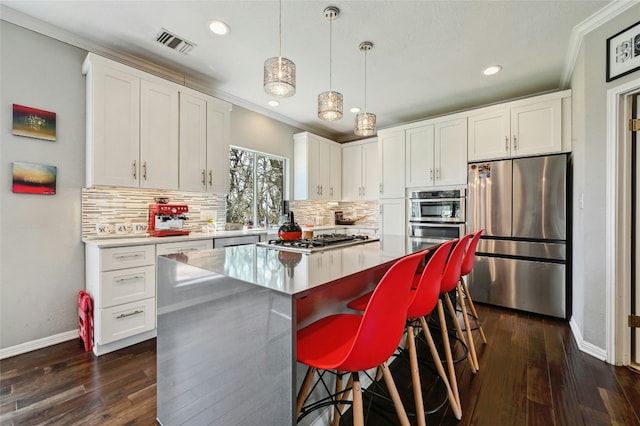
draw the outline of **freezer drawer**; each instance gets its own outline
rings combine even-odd
[[[476,251],[478,253],[485,253],[502,256],[509,256],[524,257],[544,259],[551,259],[563,261],[566,260],[566,245],[564,242],[560,243],[552,243],[528,241],[500,240],[485,239],[481,238]]]
[[[476,256],[476,261],[469,278],[469,290],[474,301],[562,318],[567,318],[566,265],[546,262],[480,256]]]

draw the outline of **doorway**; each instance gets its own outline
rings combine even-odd
[[[637,218],[640,211],[640,171],[638,168],[640,164],[640,147],[638,147],[638,143],[640,131],[631,131],[630,140],[631,144],[632,160],[631,168],[632,182],[632,203],[631,222],[633,237],[631,249],[631,255],[632,261],[630,267],[631,284],[630,293],[630,315],[635,316],[640,315],[640,289],[638,273],[638,267],[640,263],[640,224]],[[631,350],[631,366],[636,369],[640,369],[640,328],[630,328]],[[629,104],[631,119],[639,120],[640,102],[640,94],[636,93],[631,96],[630,106]]]

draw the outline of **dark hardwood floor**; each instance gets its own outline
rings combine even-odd
[[[489,342],[486,346],[476,339],[480,368],[476,375],[471,374],[465,361],[456,365],[464,417],[458,422],[446,406],[427,417],[427,425],[640,425],[640,375],[630,369],[612,366],[586,355],[578,350],[566,322],[484,306],[478,306]],[[156,391],[155,339],[98,358],[84,352],[80,340],[74,340],[0,361],[0,425],[105,425],[155,425]],[[411,385],[409,379],[408,363],[399,360],[391,366],[408,411],[412,411]],[[431,378],[429,368],[422,368],[425,403],[431,407],[440,399],[441,387]],[[375,400],[367,421],[369,426],[398,424],[394,414],[378,409],[384,405]],[[340,424],[351,424],[348,413]]]

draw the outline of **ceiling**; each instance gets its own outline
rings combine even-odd
[[[278,1],[141,1],[93,0],[77,1],[55,0],[44,1],[2,0],[2,19],[47,33],[64,35],[65,41],[93,51],[120,52],[147,60],[187,75],[211,79],[211,92],[220,98],[341,142],[357,139],[353,133],[354,115],[349,109],[364,104],[364,54],[357,48],[362,41],[372,41],[374,46],[367,55],[367,109],[377,115],[378,129],[429,117],[538,93],[566,88],[579,42],[572,33],[574,27],[608,5],[608,1],[567,0],[445,1],[406,1],[282,0],[282,56],[292,59],[297,67],[297,92],[293,97],[282,99],[276,108],[266,105],[271,98],[262,89],[263,63],[267,58],[278,55]],[[322,11],[330,5],[339,7],[341,13],[333,22],[333,89],[344,94],[344,117],[338,121],[326,122],[317,118],[317,95],[329,89],[329,22]],[[163,28],[195,44],[195,48],[186,56],[156,42],[154,37]],[[208,23],[214,19],[223,19],[232,29],[227,36],[216,36],[208,30]],[[500,64],[504,70],[491,77],[482,76],[482,69],[493,64]]]

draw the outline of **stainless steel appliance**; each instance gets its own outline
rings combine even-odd
[[[464,188],[449,190],[425,191],[412,192],[410,198],[411,207],[409,221],[409,236],[433,239],[447,239],[458,238],[465,234],[466,200],[466,192]]]
[[[325,250],[338,248],[370,242],[379,241],[378,237],[366,235],[352,235],[331,233],[318,235],[312,238],[299,239],[291,241],[278,239],[257,243],[257,245],[265,246],[272,249],[295,252],[302,253],[312,253]]]
[[[187,205],[157,203],[149,205],[149,233],[154,236],[188,235],[191,231],[184,229],[184,224],[187,219],[188,207]]]
[[[569,304],[567,286],[568,279],[567,220],[567,174],[569,162],[566,154],[468,164],[468,205],[467,218],[468,232],[485,229],[477,248],[475,265],[469,278],[470,291],[474,301],[482,302],[556,317],[567,318]]]

